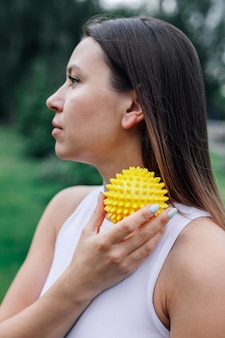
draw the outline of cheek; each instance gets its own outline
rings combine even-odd
[[[93,133],[95,128],[99,130],[99,128],[107,129],[111,129],[115,128],[118,123],[120,124],[120,109],[119,100],[117,96],[113,93],[105,90],[105,88],[95,88],[86,86],[81,89],[76,88],[73,93],[72,91],[68,96],[64,106],[64,121],[67,127],[70,128],[74,127],[78,133],[82,131],[77,128],[82,128],[82,130],[87,128],[91,129],[91,133]]]
[[[93,86],[83,85],[82,87],[76,88],[70,92],[68,96],[67,95],[66,103],[70,108],[77,111],[81,110],[84,112],[83,113],[87,114],[96,106],[94,105],[98,105],[101,100],[101,95]]]
[[[100,117],[99,109],[97,105],[89,97],[85,96],[85,99],[77,99],[72,100],[65,106],[63,119],[64,121],[64,126],[67,140],[71,143],[79,145],[81,147],[82,143],[89,143],[91,138],[93,142],[99,135],[100,128],[104,128],[104,119]]]
[[[68,124],[72,124],[75,122],[77,123],[87,121],[89,116],[90,116],[91,110],[91,106],[89,103],[89,99],[87,98],[83,99],[77,98],[72,98],[66,102],[64,106],[64,121]]]

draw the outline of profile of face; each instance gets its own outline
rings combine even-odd
[[[52,122],[54,127],[52,134],[56,141],[55,151],[57,155],[61,158],[97,165],[99,162],[109,160],[114,158],[118,150],[128,137],[128,130],[144,118],[135,104],[135,93],[132,91],[122,92],[118,92],[112,89],[110,85],[110,81],[111,71],[105,60],[104,54],[101,48],[97,42],[88,36],[82,40],[77,46],[71,56],[67,66],[67,74],[65,83],[47,100],[47,106],[55,112],[55,115]]]

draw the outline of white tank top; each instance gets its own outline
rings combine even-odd
[[[194,219],[205,216],[209,216],[209,214],[195,208],[185,206],[181,204],[175,204],[179,211],[169,222],[166,227],[166,232],[150,256],[139,266],[137,270],[128,277],[116,285],[104,291],[95,298],[79,318],[66,337],[71,338],[162,338],[169,337],[169,332],[159,319],[155,311],[153,303],[153,293],[156,282],[161,269],[174,243],[182,230]],[[74,212],[67,220],[62,227],[58,235],[55,247],[54,259],[41,295],[43,295],[69,265],[71,260],[82,229],[90,218],[96,206],[98,198],[99,192],[104,190],[102,186],[87,195]],[[114,225],[105,218],[102,226],[101,231],[106,230]]]

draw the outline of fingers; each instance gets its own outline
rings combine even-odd
[[[127,238],[133,233],[141,226],[150,220],[154,215],[156,211],[157,213],[158,208],[156,208],[156,204],[152,206],[147,206],[139,210],[133,214],[127,217],[121,221],[115,224],[113,228],[110,229],[110,236],[109,240],[111,245],[118,243],[126,238]],[[151,227],[150,231],[154,234],[159,228],[161,226],[161,222],[165,224],[168,222],[168,217],[166,221],[166,222],[161,221],[161,219],[160,222],[154,222]]]
[[[149,256],[154,249],[165,232],[165,227],[163,226],[160,230],[153,235],[149,240],[145,242],[141,245],[140,246],[135,248],[134,250],[130,252],[129,257],[131,264],[133,264],[135,266],[141,263],[139,262],[142,261],[148,256]],[[135,243],[132,243],[132,246],[135,247]]]
[[[95,281],[96,290],[102,290],[109,286],[113,285],[127,276],[135,270],[153,250],[165,232],[165,225],[175,213],[176,209],[171,208],[156,216],[157,209],[156,205],[144,207],[132,215],[113,225],[107,231],[103,231],[96,235],[100,228],[105,216],[104,206],[103,201],[104,197],[100,195],[96,209],[87,225],[83,229],[82,234],[74,255],[76,257],[72,262],[76,267],[76,271],[81,268],[81,275],[88,276],[89,280]],[[76,258],[81,257],[81,259]]]
[[[122,260],[121,258],[121,266],[120,268],[124,275],[128,275],[134,271],[151,253],[154,249],[163,235],[165,231],[165,229],[158,232],[147,242],[141,246],[137,248]]]
[[[158,205],[154,205],[150,206],[147,206],[139,210],[111,227],[108,231],[100,233],[96,242],[96,247],[98,252],[104,253],[108,252],[108,258],[113,251],[113,256],[117,257],[121,260],[126,257],[133,262],[130,264],[135,264],[150,254],[164,233],[165,231],[165,226],[169,220],[173,217],[176,212],[176,208],[170,208],[163,212],[159,216],[154,216],[158,209]],[[83,235],[87,238],[91,235],[98,233],[106,214],[103,203],[104,196],[101,194],[96,208],[90,220],[83,230]]]
[[[165,211],[156,217],[151,217],[151,219],[146,222],[135,231],[130,236],[125,239],[126,243],[125,242],[124,249],[130,254],[134,251],[136,251],[136,255],[139,260],[142,256],[145,257],[152,251],[160,238],[161,238],[165,231],[165,226],[171,217],[175,215],[177,209],[171,208]]]
[[[100,193],[97,205],[91,218],[88,223],[84,229],[84,230],[89,231],[89,230],[93,233],[98,233],[99,231],[106,214],[106,213],[104,210],[104,203],[103,205],[104,195],[101,193]]]
[[[177,210],[174,208],[170,208],[165,211],[159,215],[155,216],[145,208],[131,217],[130,218],[130,222],[133,219],[142,223],[139,227],[117,244],[112,245],[113,249],[111,253],[113,255],[109,257],[111,257],[112,261],[117,267],[116,269],[125,275],[129,274],[136,269],[153,250],[154,249],[165,232],[165,224],[176,214]],[[107,237],[108,241],[104,241],[105,246],[102,246],[104,250],[109,244],[109,237]],[[121,221],[120,227],[124,227],[124,221]],[[133,225],[129,226],[129,231],[133,230]],[[128,227],[129,223],[125,223],[125,228]],[[123,234],[127,234],[126,230]],[[115,241],[116,237],[115,235],[114,239]],[[146,222],[146,217],[148,219]]]

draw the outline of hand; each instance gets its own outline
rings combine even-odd
[[[83,229],[82,233],[73,257],[71,268],[80,279],[84,288],[85,286],[88,292],[95,296],[103,290],[119,282],[133,272],[144,260],[152,251],[165,231],[165,225],[169,220],[169,216],[171,216],[171,211],[168,216],[168,209],[156,217],[155,215],[150,212],[150,205],[143,208],[112,226],[109,230],[98,232],[105,217],[105,213],[103,203],[103,196],[101,196],[95,211],[87,225]]]

